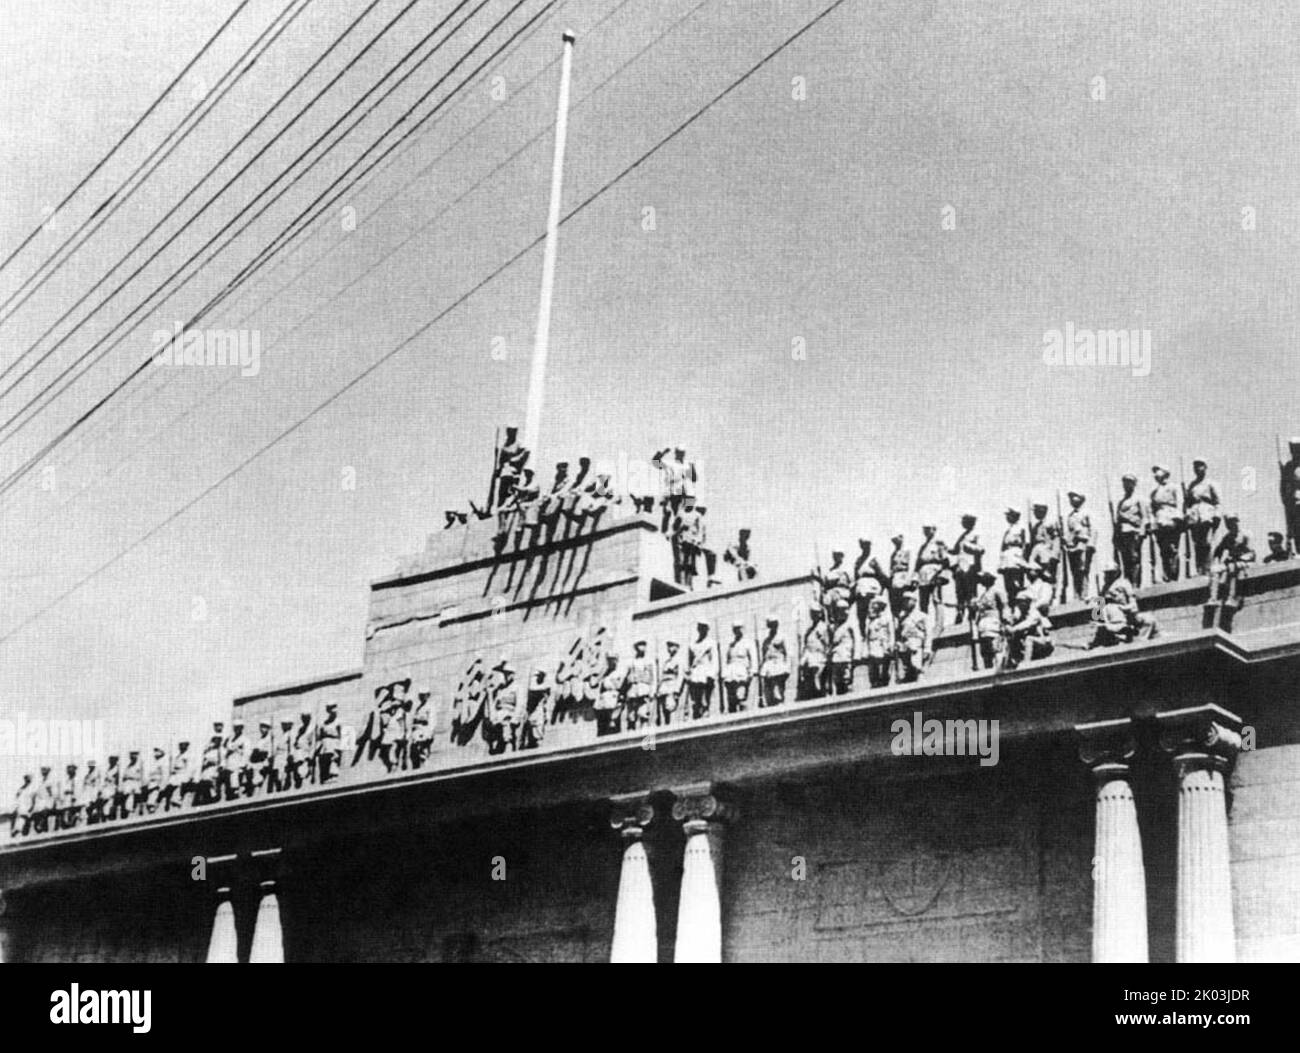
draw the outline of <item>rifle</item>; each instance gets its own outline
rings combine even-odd
[[[487,502],[484,509],[488,514],[494,509],[500,472],[500,426],[496,427],[494,435],[494,449],[493,464],[490,481]]]
[[[974,604],[970,603],[967,607],[967,617],[969,624],[969,643],[971,656],[972,672],[979,672],[979,655],[978,634],[976,625]]]
[[[1183,524],[1180,539],[1180,557],[1182,562],[1184,579],[1190,578],[1192,574],[1192,559],[1190,531],[1188,527],[1187,516],[1189,501],[1189,489],[1186,482],[1185,469],[1185,458],[1180,454],[1180,487],[1183,499]]]
[[[1275,434],[1275,439],[1279,470],[1279,492],[1284,514],[1286,545],[1288,551],[1300,553],[1300,540],[1294,536],[1289,504],[1292,497],[1286,476],[1287,462],[1283,461],[1281,436]]]
[[[1058,556],[1058,572],[1060,588],[1060,601],[1063,605],[1069,597],[1069,581],[1070,571],[1065,544],[1064,521],[1062,514],[1061,495],[1059,488],[1056,488],[1056,498],[1059,552]]]
[[[1122,574],[1124,570],[1119,543],[1119,534],[1117,512],[1112,496],[1109,480],[1107,477],[1106,484],[1107,499],[1112,530],[1112,554],[1115,566]]]

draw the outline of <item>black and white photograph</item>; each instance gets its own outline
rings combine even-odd
[[[0,962],[49,965],[37,1016],[148,1032],[173,970],[146,970],[157,986],[64,968],[178,964],[563,963],[1121,963],[1100,1022],[1220,1028],[1264,1019],[1245,966],[1300,960],[1300,8],[1275,0],[6,0],[0,3]],[[1137,965],[1201,964],[1195,985]]]

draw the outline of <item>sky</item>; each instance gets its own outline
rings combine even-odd
[[[846,1],[562,226],[540,462],[639,459],[681,443],[699,463],[715,541],[748,525],[763,574],[805,571],[818,553],[936,521],[949,540],[967,509],[996,537],[1004,505],[1080,488],[1101,517],[1122,473],[1203,457],[1256,540],[1279,525],[1275,436],[1299,433],[1296,282],[1300,15],[1292,4]],[[154,367],[0,499],[0,718],[103,719],[110,748],[191,737],[241,693],[360,665],[370,582],[422,547],[444,510],[485,494],[495,427],[522,421],[541,265],[535,248],[448,310],[544,230],[561,29],[578,32],[564,193],[566,212],[596,192],[829,4],[829,0],[561,0],[533,33],[489,63],[371,177],[356,186],[204,323],[256,332],[262,353],[256,376],[221,367]],[[69,331],[60,349],[0,398],[5,422],[102,336],[123,337],[91,370],[17,432],[0,424],[0,472],[7,476],[154,351],[152,333],[189,318],[444,74],[421,116],[545,1],[531,0],[460,67],[447,68],[514,0],[494,0],[177,293],[120,322],[193,253],[240,230],[239,212],[315,141],[451,8],[453,0],[422,0],[256,162],[249,159],[404,4],[385,0],[138,252],[134,246],[365,8],[362,0],[314,0],[148,180],[0,329],[0,369],[21,359],[2,389]],[[237,4],[150,0],[51,0],[0,6],[0,257],[16,247],[151,104]],[[252,0],[201,63],[0,276],[5,299],[141,164],[284,5]],[[1150,331],[1150,371],[1044,362],[1045,334],[1067,329]],[[75,325],[232,176],[231,187],[96,314]],[[400,345],[399,350],[240,471],[238,465]],[[9,794],[28,758],[0,757],[0,791]],[[103,278],[105,283],[62,323],[57,319]]]

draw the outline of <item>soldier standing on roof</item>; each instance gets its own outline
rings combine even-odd
[[[853,573],[854,584],[853,591],[856,607],[860,636],[865,639],[867,621],[870,616],[872,600],[882,596],[888,579],[878,560],[871,553],[871,542],[866,539],[859,539],[859,554],[855,561]]]
[[[1086,496],[1078,491],[1069,491],[1068,498],[1071,508],[1065,519],[1063,540],[1064,548],[1069,567],[1069,580],[1077,600],[1086,600],[1089,589],[1092,563],[1096,545],[1096,535],[1089,513],[1084,507]]]
[[[819,697],[827,693],[826,677],[829,648],[829,632],[824,620],[823,611],[820,607],[814,607],[809,610],[810,624],[803,637],[800,662],[800,684],[799,697],[805,699]]]
[[[1133,474],[1125,474],[1122,480],[1124,495],[1119,502],[1116,511],[1117,547],[1123,574],[1135,587],[1142,587],[1142,546],[1149,529],[1146,507],[1135,492],[1137,480]]]
[[[916,552],[915,576],[917,581],[920,610],[929,615],[933,604],[936,632],[943,627],[942,588],[948,563],[948,555],[944,543],[936,537],[937,527],[934,523],[923,524],[923,540]]]
[[[1019,510],[1010,506],[1004,511],[1008,526],[1002,538],[999,568],[1008,599],[1014,600],[1020,589],[1022,584],[1028,544],[1028,533],[1024,524],[1020,523],[1021,515]]]
[[[700,620],[696,626],[697,636],[688,651],[687,668],[687,686],[691,704],[691,716],[695,721],[711,716],[712,697],[715,683],[719,675],[719,655],[716,641],[709,637],[709,623]]]
[[[1183,526],[1183,517],[1180,510],[1182,502],[1177,487],[1170,483],[1170,470],[1160,465],[1154,465],[1152,471],[1156,484],[1150,495],[1152,526],[1164,582],[1178,581],[1180,570],[1180,543]]]
[[[975,594],[983,568],[982,561],[984,549],[976,531],[977,517],[968,513],[961,517],[962,530],[950,550],[950,565],[953,571],[957,612],[955,620],[959,624],[966,616],[968,607]]]
[[[766,621],[766,634],[761,643],[759,672],[761,681],[760,707],[778,706],[785,702],[790,665],[786,642],[778,635],[779,621],[776,617],[768,617]]]
[[[1185,516],[1191,540],[1194,573],[1205,576],[1209,571],[1213,535],[1220,525],[1220,512],[1221,496],[1216,483],[1207,477],[1207,463],[1200,458],[1192,461],[1193,479],[1186,489]]]

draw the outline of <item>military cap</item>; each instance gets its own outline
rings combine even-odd
[[[739,618],[732,619],[731,628],[739,628],[743,629],[745,624],[743,619]]]
[[[844,556],[843,550],[839,549],[835,549],[831,550],[831,557],[838,556]]]
[[[97,761],[94,757],[87,759],[87,767],[94,767],[97,765]],[[186,743],[181,745],[187,745]]]
[[[666,642],[666,647],[674,651],[680,649],[680,645],[677,641],[670,640]]]
[[[119,760],[119,755],[109,755],[107,759],[110,764]]]
[[[751,529],[746,527],[741,527],[738,532],[740,536],[748,536],[752,533]]]
[[[156,756],[160,757],[165,754],[165,750],[160,747],[154,747],[153,751]]]
[[[555,466],[557,470],[567,470],[569,466],[569,461],[558,461]]]
[[[221,721],[215,721],[213,724],[214,730],[221,731],[224,727],[224,723]]]
[[[1267,536],[1269,540],[1274,540],[1281,541],[1283,538],[1283,533],[1276,531],[1270,531]]]
[[[1153,465],[1152,470],[1153,474],[1170,474],[1169,470],[1167,467],[1160,465]]]
[[[903,539],[905,535],[902,531],[897,531],[891,535],[891,540],[899,540]]]
[[[701,513],[707,513],[707,506],[700,504],[696,504],[697,510]]]
[[[336,702],[331,701],[326,703],[326,709],[337,709],[339,703]]]
[[[1224,522],[1240,522],[1240,517],[1238,513],[1233,512],[1224,514]]]
[[[684,446],[674,446],[674,452],[683,454],[686,452]]]
[[[137,749],[129,750],[129,756],[134,757],[139,756],[140,751]]]
[[[40,767],[41,774],[48,774],[51,770],[49,766],[45,765]]]
[[[1018,509],[1012,506],[1007,506],[1005,510],[1004,514],[1008,516],[1012,516],[1019,518],[1021,513]]]
[[[765,624],[769,626],[779,626],[779,619],[775,616],[770,616],[766,618]]]
[[[933,522],[926,521],[922,526],[922,530],[937,530],[937,525]]]
[[[188,748],[190,744],[188,740],[182,740],[178,742],[178,748],[182,750]],[[90,763],[94,763],[93,759]]]
[[[1039,509],[1047,510],[1049,506],[1046,502],[1042,501],[1036,501],[1032,504],[1032,508],[1036,510]]]
[[[243,719],[237,718],[232,721],[232,727],[244,727],[245,723]]]
[[[708,628],[710,623],[706,621],[697,621],[696,626],[697,628],[701,627]]]
[[[996,580],[996,576],[992,571],[985,569],[980,572],[977,578],[979,581],[984,583],[991,582]]]
[[[858,543],[860,547],[869,547],[871,544],[871,540],[863,538],[859,538]]]
[[[1203,466],[1207,466],[1207,462],[1203,459],[1199,458],[1194,458],[1191,463],[1194,467],[1198,465]]]
[[[1137,483],[1137,477],[1131,473],[1127,473],[1122,476],[1122,482],[1130,482]]]
[[[648,640],[641,638],[634,641],[634,646],[646,646]]]
[[[282,726],[292,727],[293,721],[291,717],[283,717],[280,722]]]
[[[76,763],[70,763],[66,765],[65,770],[70,773],[76,772],[77,768]]]
[[[1071,490],[1067,492],[1067,498],[1084,498],[1085,496],[1082,492]]]
[[[963,514],[961,518],[963,522],[969,521],[973,523],[977,521],[977,517],[973,514],[968,512]]]
[[[271,727],[273,723],[271,719],[267,717],[264,717],[259,720],[259,727]]]

